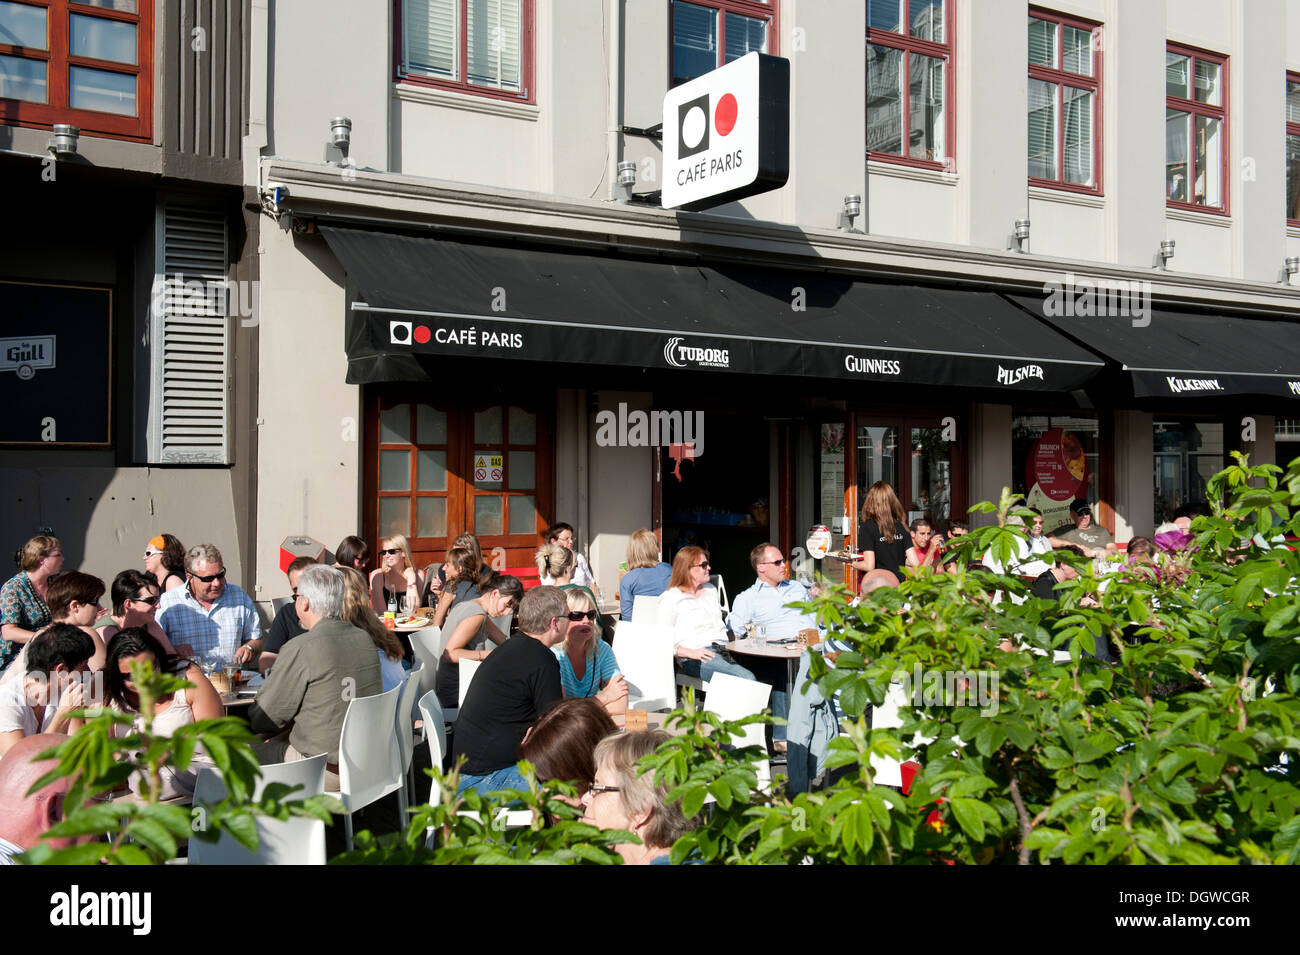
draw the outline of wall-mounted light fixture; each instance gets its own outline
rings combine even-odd
[[[615,181],[616,185],[615,196],[617,201],[625,203],[630,201],[632,196],[632,189],[637,180],[637,165],[635,161],[625,160],[617,163]]]
[[[844,197],[841,210],[837,222],[837,228],[844,231],[859,231],[854,229],[854,220],[862,213],[862,197],[858,194],[849,194]]]
[[[54,124],[53,129],[53,136],[48,140],[47,149],[58,157],[72,156],[77,153],[80,129],[76,126],[64,124]]]
[[[1162,269],[1167,268],[1167,262],[1175,256],[1176,243],[1174,239],[1165,239],[1160,242],[1159,251],[1160,266]]]
[[[1300,272],[1300,256],[1289,256],[1284,259],[1285,271],[1284,282],[1290,283],[1291,277]]]
[[[1013,233],[1012,236],[1013,244],[1011,247],[1022,253],[1027,251],[1027,244],[1030,236],[1031,224],[1031,220],[1026,217],[1014,219]]]
[[[344,165],[349,153],[352,123],[348,117],[338,116],[330,120],[330,141],[325,144],[325,162],[336,165]]]

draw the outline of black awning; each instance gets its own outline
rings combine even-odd
[[[480,357],[904,383],[1059,392],[1077,389],[1105,364],[993,293],[861,281],[820,272],[717,263],[709,265],[431,239],[323,226],[321,231],[347,272],[354,294],[348,334],[349,383],[425,379],[417,355]]]
[[[1029,312],[1116,362],[1131,375],[1135,397],[1198,397],[1235,395],[1300,396],[1300,321],[1286,317],[1262,318],[1150,308],[1149,293],[1129,295],[1106,295],[1105,318],[1096,314],[1104,293],[1096,291],[1083,309],[1078,308],[1079,297],[1092,290],[1072,285],[1069,303],[1053,290],[1041,296],[1008,296]]]

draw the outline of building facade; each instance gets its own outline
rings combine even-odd
[[[14,480],[67,456],[72,481],[96,466],[113,481],[138,472],[184,489],[211,480],[225,496],[197,536],[239,539],[247,588],[265,602],[284,591],[277,552],[283,536],[306,532],[331,547],[346,534],[409,536],[420,564],[436,563],[456,533],[474,531],[500,567],[527,566],[543,526],[568,520],[610,598],[631,531],[646,525],[660,532],[666,558],[687,541],[705,544],[733,590],[749,576],[748,549],[768,538],[794,553],[817,522],[852,536],[861,488],[888,479],[908,509],[943,525],[1010,485],[1055,514],[1083,496],[1121,542],[1204,500],[1204,481],[1237,449],[1273,461],[1276,418],[1294,418],[1300,368],[1292,258],[1300,246],[1300,0],[1080,0],[1040,7],[1002,0],[281,0],[238,7],[246,55],[240,161],[245,242],[230,269],[258,280],[255,325],[228,320],[231,461],[156,469],[138,428],[111,452],[27,448]],[[661,208],[663,94],[671,87],[754,51],[790,61],[789,180],[781,188],[697,213]],[[48,132],[14,124],[34,154]],[[143,320],[138,284],[127,322]],[[165,152],[164,110],[152,132]],[[123,338],[118,369],[139,338]]]

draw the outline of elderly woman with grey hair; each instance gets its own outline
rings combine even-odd
[[[584,821],[604,830],[627,830],[640,838],[640,844],[622,843],[614,846],[626,864],[643,865],[666,865],[674,842],[694,827],[695,821],[684,816],[679,801],[667,801],[667,788],[656,782],[652,772],[638,772],[638,762],[671,737],[666,731],[657,730],[645,732],[630,732],[607,737],[597,745],[594,755],[596,770],[595,780],[581,800],[585,809]]]

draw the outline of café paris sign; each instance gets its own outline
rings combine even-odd
[[[667,92],[663,104],[664,177],[661,202],[663,207],[697,211],[784,186],[789,176],[789,60],[753,52]]]

